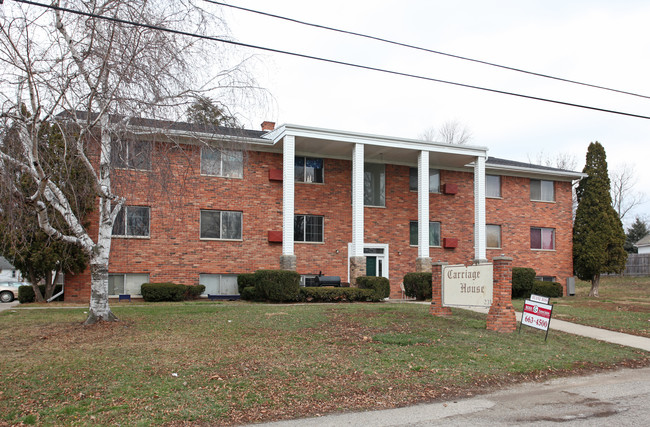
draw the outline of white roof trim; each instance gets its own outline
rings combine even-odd
[[[342,142],[355,143],[396,148],[401,148],[415,150],[421,150],[473,156],[486,156],[487,148],[478,146],[453,145],[444,143],[424,141],[420,140],[394,137],[336,130],[310,127],[290,124],[285,124],[262,137],[271,139],[276,143],[280,141],[286,135],[316,139],[324,139]]]
[[[535,175],[554,177],[562,177],[573,180],[580,180],[588,175],[580,172],[556,170],[548,170],[539,168],[502,165],[486,164],[486,171],[502,171],[518,173],[526,176]]]

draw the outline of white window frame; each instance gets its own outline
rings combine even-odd
[[[437,221],[429,221],[429,247],[441,247],[442,243],[441,230],[441,222]],[[418,225],[418,221],[409,221],[409,245],[413,247],[418,247],[417,239]],[[438,245],[431,245],[431,233],[432,227],[437,223],[438,231],[438,238],[439,240]],[[414,223],[416,230],[415,234],[416,236],[416,242],[413,244],[411,241],[411,228]]]
[[[324,238],[325,232],[324,227],[325,225],[324,216],[320,215],[296,214],[294,216],[294,231],[295,229],[296,218],[300,217],[304,217],[304,233],[302,237],[303,240],[299,240],[300,236],[299,236],[294,232],[294,242],[299,243],[324,243]],[[306,241],[307,229],[307,217],[312,218],[321,218],[321,228],[322,232],[321,236],[321,240],[317,241]]]
[[[498,198],[496,199],[502,198],[502,182],[501,177],[500,175],[496,175],[486,174],[486,198]],[[489,184],[494,184],[494,183],[495,178],[498,185],[498,195],[491,195],[490,188],[494,188]]]
[[[243,212],[241,211],[215,210],[217,209],[200,209],[200,215],[199,234],[200,240],[232,241],[243,241]],[[240,216],[240,221],[239,238],[230,239],[221,237],[203,237],[202,234],[203,228],[202,224],[203,220],[203,212],[218,213],[220,214],[219,223],[220,228],[219,232],[219,236],[223,236],[223,213],[238,213]]]
[[[555,202],[555,182],[550,180],[530,179],[530,197],[531,201],[544,202]],[[544,197],[544,185],[548,186],[549,184],[552,191],[552,197],[549,199]],[[539,186],[539,198],[533,198],[533,187],[534,183]]]
[[[302,183],[317,184],[325,184],[325,163],[324,158],[315,157],[307,156],[295,156],[294,163],[294,171],[296,167],[295,163],[295,159],[299,159],[299,158],[303,159],[304,163],[302,176],[299,176],[299,174],[294,172],[294,180],[296,182]],[[322,164],[322,170],[321,174],[322,180],[320,181],[311,181],[307,179],[307,159],[313,159],[320,160]]]
[[[122,276],[124,286],[122,294],[128,294],[134,296],[141,296],[141,290],[137,293],[131,292],[132,288],[127,288],[127,282],[130,277],[131,281],[136,280],[136,276],[146,276],[146,281],[141,283],[140,285],[144,283],[150,283],[150,273],[109,273],[109,297],[118,297],[121,293],[116,293],[110,294],[110,277],[117,277]]]
[[[114,168],[121,169],[125,169],[143,171],[151,171],[153,162],[152,157],[153,146],[151,141],[128,138],[130,139],[114,140],[111,146],[111,156],[110,163]],[[148,144],[148,166],[144,168],[137,168],[132,164],[134,159],[132,156],[132,152],[136,143],[139,144]]]
[[[486,248],[489,249],[501,249],[502,245],[502,229],[501,225],[493,224],[486,224]],[[492,228],[496,228],[494,227],[498,227],[498,246],[489,246],[488,244],[488,240],[489,230]]]
[[[540,248],[533,247],[532,235],[530,241],[530,249],[537,251],[556,251],[556,228],[540,227],[530,227],[531,235],[533,230],[540,230]],[[543,230],[551,230],[552,234],[552,249],[543,249]]]
[[[237,179],[243,179],[243,151],[239,150],[230,150],[207,147],[201,147],[200,172],[202,176],[208,176]],[[239,157],[235,159],[238,163],[239,168],[237,172],[233,174],[224,174],[224,156]],[[217,154],[219,158],[214,163],[212,166],[217,166],[218,170],[215,173],[206,166],[209,166],[203,162],[208,160],[204,158],[204,153],[207,153],[208,150],[213,154]]]
[[[441,193],[441,180],[440,178],[441,174],[439,169],[429,168],[429,193],[437,194]],[[418,187],[417,174],[418,169],[413,167],[409,167],[409,191],[416,192],[418,191]],[[435,187],[432,188],[431,179],[437,175],[437,188]],[[410,184],[415,183],[415,188]],[[415,178],[414,182],[412,178],[414,174]]]
[[[113,225],[112,233],[112,237],[125,238],[146,239],[150,238],[151,230],[151,208],[147,206],[127,205],[129,206],[123,206],[116,219]],[[137,209],[147,209],[147,231],[146,235],[142,235],[130,234],[129,219],[129,210],[133,210]],[[123,233],[115,233],[115,227],[118,222],[118,217],[123,214],[124,222],[124,228]]]
[[[210,294],[217,295],[239,295],[239,291],[237,285],[237,280],[238,274],[223,274],[201,273],[199,276],[199,284],[203,284],[206,288],[204,292],[200,295],[206,296]],[[235,282],[234,289],[233,293],[224,293],[223,288],[222,281],[225,278],[232,279],[234,278]],[[208,285],[204,284],[211,279],[216,279],[218,283],[217,284],[217,291],[214,293],[209,290]]]
[[[364,163],[364,206],[371,207],[385,207],[386,203],[386,165],[379,163]],[[379,195],[380,201],[383,201],[383,204],[366,204],[366,195],[367,197],[366,189],[369,188],[372,194],[370,195],[374,195],[374,187],[368,185],[366,178],[366,176],[369,172],[373,174],[377,172],[370,169],[382,167],[384,171],[380,172],[378,185],[381,192],[383,193]],[[377,197],[371,197],[374,199]]]

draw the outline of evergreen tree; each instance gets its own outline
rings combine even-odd
[[[598,297],[598,289],[601,273],[620,273],[625,267],[627,254],[623,248],[625,241],[625,235],[622,224],[611,203],[610,187],[605,150],[600,143],[594,142],[589,145],[586,157],[586,162],[583,172],[588,176],[580,181],[577,190],[578,205],[574,224],[573,237],[573,253],[574,269],[579,279],[592,282],[589,296]]]
[[[57,276],[61,273],[79,273],[86,269],[88,258],[79,245],[58,240],[46,234],[40,227],[35,212],[39,207],[28,196],[36,191],[35,185],[18,169],[7,171],[12,180],[0,190],[0,254],[7,258],[31,283],[38,303],[52,296]],[[79,159],[67,150],[63,135],[57,127],[44,123],[39,132],[38,142],[41,148],[38,166],[44,170],[50,180],[60,185],[66,195],[73,203],[72,208],[79,216],[84,217],[93,210],[96,195],[90,182],[87,170],[79,163]],[[67,229],[61,214],[50,206],[46,213],[54,225]],[[17,142],[13,129],[9,129],[4,141],[6,150],[11,153]],[[37,286],[42,280],[45,284],[45,296]],[[71,182],[74,187],[62,183]]]
[[[647,223],[643,221],[637,216],[634,223],[628,228],[626,235],[626,240],[624,248],[629,253],[638,253],[638,249],[633,245],[638,241],[650,233]]]

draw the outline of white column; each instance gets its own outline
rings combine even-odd
[[[474,190],[475,212],[475,262],[482,262],[487,261],[486,248],[486,212],[485,193],[486,189],[485,166],[486,156],[478,156],[475,161],[474,174]]]
[[[295,183],[294,179],[295,171],[295,136],[288,135],[284,137],[283,144],[283,220],[282,255],[294,255],[294,213]]]
[[[353,148],[352,159],[352,241],[350,257],[364,256],[363,248],[364,244],[364,145],[356,143]]]
[[[429,202],[429,151],[421,151],[418,155],[418,258],[429,258],[429,227],[430,223]]]

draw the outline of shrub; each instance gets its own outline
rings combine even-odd
[[[141,293],[144,300],[149,302],[170,301],[182,301],[187,291],[187,287],[186,285],[170,283],[145,283],[141,285]]]
[[[243,288],[240,292],[240,297],[242,300],[255,301],[260,301],[264,299],[261,295],[257,288],[254,286],[250,286]]]
[[[370,289],[374,290],[374,294],[373,300],[378,301],[388,297],[390,294],[390,284],[388,279],[383,277],[371,276],[363,276],[357,278],[357,286],[362,289]]]
[[[409,297],[413,297],[419,300],[432,299],[432,273],[421,272],[423,273],[407,273],[404,277],[404,282],[403,280],[405,294]]]
[[[28,285],[23,285],[18,288],[18,299],[20,303],[31,303],[35,301],[35,294],[32,286]],[[56,285],[52,295],[56,295],[58,293],[62,290],[62,285]],[[46,285],[38,285],[42,295],[44,296]],[[63,301],[63,294],[57,298],[53,301]]]
[[[534,294],[549,297],[563,297],[563,288],[561,284],[556,282],[540,281],[534,281],[534,284],[530,293]],[[527,295],[528,298],[531,295]]]
[[[200,284],[198,285],[187,285],[186,287],[186,291],[184,297],[186,299],[195,299],[199,298],[199,296],[205,292],[205,286]]]
[[[294,301],[298,300],[300,292],[300,276],[296,271],[282,270],[259,270],[254,273],[255,287],[262,298],[273,302]]]
[[[345,287],[305,287],[300,289],[300,300],[310,302],[343,302],[366,301],[375,301],[375,291],[372,289],[364,289]]]
[[[255,285],[255,277],[254,273],[243,273],[238,275],[237,279],[238,291],[241,295],[243,291],[246,287],[254,287]]]
[[[513,267],[512,272],[512,298],[524,298],[530,295],[532,290],[535,279],[536,274],[535,270],[531,268],[527,268]]]

